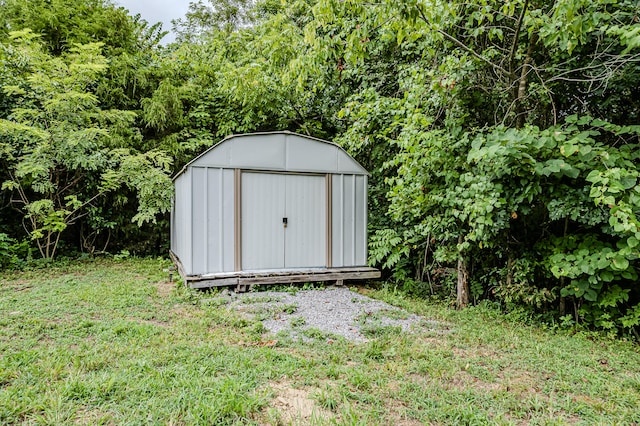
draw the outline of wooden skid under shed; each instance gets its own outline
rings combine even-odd
[[[243,271],[208,274],[185,276],[181,261],[171,252],[171,256],[186,284],[193,288],[203,288],[227,286],[234,286],[239,291],[245,291],[256,285],[282,284],[302,282],[325,282],[334,281],[340,285],[346,280],[376,279],[381,277],[380,271],[374,268],[368,267],[326,268],[309,268],[277,270]]]

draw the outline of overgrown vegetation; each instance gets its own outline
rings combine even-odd
[[[405,336],[394,330],[372,329],[369,343],[355,344],[313,330],[305,334],[311,343],[264,336],[260,321],[247,319],[235,310],[208,303],[209,294],[189,291],[167,282],[166,260],[142,259],[49,262],[46,269],[31,268],[20,272],[5,273],[0,280],[0,419],[1,424],[246,424],[285,423],[287,407],[277,405],[291,393],[302,392],[324,415],[306,424],[542,424],[634,424],[640,402],[640,354],[636,345],[583,333],[573,335],[510,321],[486,303],[463,311],[449,310],[445,304],[431,304],[391,291],[377,291],[370,294],[412,312],[446,324],[447,333],[425,331]]]
[[[459,308],[488,299],[507,311],[524,312],[550,323],[585,326],[621,336],[640,337],[640,291],[638,287],[640,186],[639,171],[640,6],[635,0],[381,1],[371,5],[356,1],[315,0],[194,2],[187,17],[175,23],[179,42],[161,47],[162,30],[105,1],[6,0],[0,13],[0,59],[3,90],[0,96],[0,232],[11,239],[1,243],[0,265],[13,265],[26,251],[23,242],[46,258],[58,253],[120,251],[160,254],[167,250],[167,212],[171,188],[168,177],[196,155],[230,133],[286,129],[337,141],[370,170],[370,262],[385,269],[385,276],[394,286],[414,295],[454,298]]]

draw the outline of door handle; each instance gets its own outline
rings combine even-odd
[[[283,217],[282,221],[285,228],[286,226],[287,228],[288,223],[288,219],[287,217]]]

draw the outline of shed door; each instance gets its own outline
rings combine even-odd
[[[242,270],[295,268],[306,267],[326,267],[326,246],[327,242],[326,221],[326,185],[324,176],[309,175],[256,173],[246,172],[242,174]]]

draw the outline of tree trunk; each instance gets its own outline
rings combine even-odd
[[[536,32],[531,34],[525,60],[520,71],[520,75],[515,93],[516,101],[516,128],[522,128],[526,121],[526,117],[527,113],[524,107],[524,102],[526,98],[526,93],[528,81],[528,77],[533,59],[533,53],[538,37]]]
[[[560,296],[559,303],[559,312],[560,316],[562,316],[566,315],[566,298],[562,296]],[[568,215],[565,219],[563,233],[563,238],[566,238],[568,231],[569,222],[569,218]],[[565,286],[565,277],[563,276],[564,277],[560,277],[560,289],[563,289]]]
[[[466,259],[462,251],[459,251],[458,263],[457,268],[457,298],[456,305],[458,309],[465,308],[469,303],[469,285],[467,264]],[[464,241],[460,235],[458,242],[460,245]]]
[[[514,269],[514,260],[513,255],[511,251],[509,251],[508,254],[507,265],[506,282],[506,286],[507,288],[511,288],[514,278],[513,267]]]

